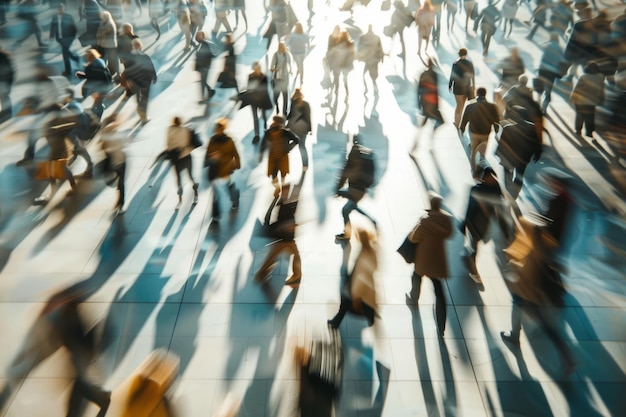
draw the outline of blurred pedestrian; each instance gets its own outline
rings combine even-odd
[[[12,60],[10,53],[0,47],[0,108],[1,106],[0,115],[0,124],[10,119],[12,115],[11,88],[13,84],[15,77]]]
[[[218,77],[219,88],[234,88],[239,94],[239,90],[236,75],[237,57],[234,50],[234,43],[231,34],[226,34],[224,38],[224,46],[226,53],[223,70]]]
[[[435,289],[436,303],[435,307],[437,327],[439,336],[443,337],[446,325],[446,301],[442,281],[448,277],[447,253],[445,245],[445,240],[450,238],[453,232],[451,216],[441,208],[442,198],[433,192],[429,193],[430,208],[421,218],[408,236],[409,241],[417,244],[415,255],[414,270],[411,280],[411,290],[406,295],[406,301],[408,305],[417,306],[421,291],[422,276],[428,276],[431,280]]]
[[[253,117],[254,131],[253,144],[257,144],[260,140],[259,119],[259,110],[263,119],[263,131],[267,130],[267,110],[271,109],[273,106],[269,96],[269,83],[267,77],[262,71],[260,63],[256,60],[252,65],[252,71],[249,75],[247,89],[240,96],[243,105],[250,105]]]
[[[327,55],[329,67],[333,76],[332,81],[335,97],[338,98],[340,82],[342,78],[346,95],[345,102],[348,102],[349,98],[348,76],[354,67],[354,60],[356,56],[355,45],[347,31],[341,31],[339,37],[337,44],[331,49]]]
[[[532,13],[531,20],[533,24],[525,39],[532,40],[537,31],[541,26],[545,31],[550,31],[546,24],[548,19],[548,14],[550,11],[550,0],[537,0],[536,6]]]
[[[557,2],[552,4],[551,11],[550,20],[551,30],[557,32],[560,36],[564,37],[568,30],[569,26],[574,24],[574,14],[573,9],[571,6],[572,2],[569,0],[558,0]]]
[[[105,108],[103,101],[110,90],[112,85],[112,77],[110,72],[100,54],[96,49],[90,49],[86,51],[84,58],[86,63],[83,71],[77,71],[75,74],[78,79],[85,79],[82,88],[82,95],[84,99],[89,96],[93,97],[92,111],[98,118],[102,117]]]
[[[558,34],[554,32],[550,34],[550,42],[542,46],[543,51],[538,70],[538,75],[534,82],[534,89],[539,95],[539,99],[541,102],[541,110],[545,114],[551,100],[551,93],[555,80],[559,78],[565,74],[564,69],[566,65],[563,55],[563,49],[560,43]],[[541,100],[542,94],[544,98]]]
[[[595,130],[595,109],[604,103],[605,97],[604,75],[600,71],[599,66],[594,62],[590,62],[585,66],[584,73],[578,80],[570,96],[570,100],[575,107],[576,112],[575,123],[575,134],[581,136],[583,125],[585,128],[585,136],[592,137]]]
[[[223,118],[217,121],[214,128],[214,134],[210,139],[207,148],[204,166],[208,168],[208,177],[213,191],[212,218],[209,228],[213,230],[219,227],[219,222],[222,211],[221,209],[223,194],[228,192],[231,204],[230,208],[233,212],[239,208],[239,191],[232,179],[232,175],[234,171],[240,168],[240,157],[234,142],[232,138],[225,132],[227,125],[227,120]]]
[[[212,31],[214,38],[219,31],[221,26],[223,25],[227,33],[231,33],[232,29],[228,20],[227,15],[229,8],[229,0],[215,0],[214,8],[215,12],[215,23]]]
[[[377,300],[375,275],[378,268],[378,249],[377,240],[375,234],[362,228],[356,228],[355,233],[361,244],[361,249],[355,260],[352,270],[343,277],[343,283],[341,291],[341,298],[339,310],[335,316],[327,322],[334,329],[338,329],[346,313],[349,311],[365,317],[369,326],[373,325],[377,314],[378,305]]]
[[[93,176],[93,162],[86,148],[81,142],[92,138],[92,132],[90,124],[90,117],[83,109],[80,103],[76,101],[73,88],[67,88],[65,97],[59,105],[63,115],[74,116],[75,123],[75,127],[69,132],[67,136],[72,146],[72,156],[69,161],[68,166],[72,164],[78,156],[83,158],[87,165],[85,171],[79,176],[90,178]]]
[[[213,43],[206,39],[206,34],[202,31],[198,31],[196,35],[196,40],[198,43],[198,47],[196,53],[195,70],[200,74],[200,99],[199,103],[207,103],[215,93],[215,91],[208,83],[208,76],[213,60],[215,56],[212,49]]]
[[[530,230],[531,250],[525,258],[522,266],[518,268],[516,279],[509,283],[513,299],[511,318],[511,331],[500,333],[503,341],[519,348],[523,312],[536,320],[549,339],[554,343],[560,353],[563,366],[563,372],[566,376],[574,372],[576,365],[572,352],[560,331],[555,324],[555,320],[548,314],[555,308],[561,308],[565,305],[563,299],[565,291],[560,273],[554,264],[553,258],[555,243],[551,236],[543,228],[535,227]]]
[[[454,118],[454,126],[458,129],[460,125],[462,115],[466,101],[474,98],[475,76],[473,63],[467,57],[467,48],[461,48],[458,52],[459,58],[453,64],[448,85],[449,91],[454,94],[456,104]]]
[[[444,122],[443,118],[439,109],[438,92],[438,77],[434,67],[434,62],[430,57],[427,64],[427,68],[420,76],[417,90],[418,104],[422,111],[424,118],[422,125],[423,127],[425,125],[428,119],[433,119],[435,123],[434,129],[439,128]]]
[[[398,54],[402,57],[406,57],[406,49],[404,39],[404,31],[406,27],[410,26],[414,19],[412,12],[406,7],[403,2],[399,0],[395,0],[393,3],[394,10],[391,16],[390,24],[384,28],[384,34],[392,39],[395,34],[398,34],[401,45],[401,54]]]
[[[497,67],[501,72],[501,88],[505,91],[518,82],[520,76],[525,73],[525,66],[523,61],[519,54],[519,51],[517,47],[512,47],[510,50],[510,55],[501,60]]]
[[[77,31],[77,27],[71,14],[65,12],[65,7],[64,3],[59,3],[56,14],[52,17],[50,25],[50,39],[53,39],[57,41],[61,47],[64,66],[64,70],[63,75],[67,77],[71,76],[72,70],[70,60],[78,63],[78,58],[70,49],[70,48],[76,37]]]
[[[469,277],[478,284],[482,284],[482,280],[476,266],[476,260],[479,241],[486,242],[490,239],[490,225],[493,220],[500,220],[501,209],[503,202],[503,197],[495,172],[491,167],[487,166],[482,173],[482,180],[471,188],[469,195],[469,200],[464,220],[461,224],[460,229],[461,233],[465,236],[465,253],[463,258],[469,271]]]
[[[500,117],[495,104],[488,102],[486,98],[486,89],[481,87],[476,90],[477,98],[469,102],[465,108],[459,130],[464,132],[469,122],[470,142],[470,165],[474,173],[477,165],[476,156],[479,146],[488,142],[489,136],[493,127],[497,132],[499,125]],[[484,154],[480,157],[484,157]]]
[[[304,78],[304,60],[308,52],[309,44],[309,36],[305,34],[301,23],[297,22],[294,26],[294,30],[290,35],[288,41],[289,52],[290,52],[296,65],[297,70],[296,77],[300,76],[300,81],[299,85],[302,86]]]
[[[457,4],[457,0],[445,0],[445,3],[447,11],[447,32],[449,33],[453,31],[459,4]]]
[[[101,23],[97,32],[97,46],[107,64],[110,74],[114,77],[119,77],[119,69],[117,53],[117,27],[111,15],[108,11],[103,11],[101,14]]]
[[[279,42],[289,34],[288,11],[288,6],[285,0],[270,0],[269,5],[271,16],[270,24],[263,36],[263,38],[267,39],[266,50],[268,50],[271,44],[273,37],[277,36]]]
[[[188,0],[180,0],[176,8],[176,16],[178,25],[185,39],[185,44],[184,51],[189,50],[191,46],[195,46],[195,42],[193,40],[191,30],[191,16],[189,8]]]
[[[248,29],[248,23],[246,11],[246,4],[245,0],[233,0],[232,9],[235,14],[235,31],[239,25],[239,13],[242,17],[245,25],[245,31],[249,30]]]
[[[463,0],[463,6],[466,14],[465,21],[465,31],[467,35],[468,29],[469,18],[470,19],[475,20],[478,16],[478,6],[476,1],[474,0]]]
[[[106,180],[109,185],[117,182],[118,197],[114,209],[120,214],[124,212],[125,198],[125,176],[127,165],[127,160],[124,148],[129,140],[128,136],[119,131],[119,124],[118,115],[114,114],[103,121],[103,126],[100,132],[100,146],[105,155],[103,171],[107,175]]]
[[[172,119],[172,122],[167,131],[166,142],[166,149],[169,153],[168,156],[175,170],[177,182],[177,188],[178,202],[174,210],[179,210],[182,204],[183,187],[182,182],[182,177],[183,171],[186,171],[192,181],[194,194],[193,204],[197,204],[198,200],[198,184],[193,177],[193,171],[191,155],[193,148],[190,129],[182,125],[182,119],[177,116]]]
[[[25,0],[17,5],[18,9],[16,16],[24,22],[26,26],[24,31],[25,35],[18,39],[14,44],[14,48],[18,48],[22,43],[32,35],[35,35],[39,47],[43,48],[48,46],[42,39],[42,29],[38,22],[38,12],[37,7],[38,3],[34,0]]]
[[[121,63],[125,66],[127,60],[130,56],[133,49],[132,42],[134,39],[138,39],[139,37],[134,31],[132,24],[128,23],[124,23],[121,28],[121,32],[118,36],[118,43],[117,54]]]
[[[290,173],[289,153],[299,142],[299,138],[290,130],[285,127],[286,118],[278,115],[274,117],[269,129],[265,133],[260,146],[259,159],[261,163],[266,148],[268,151],[268,162],[267,175],[271,177],[275,190],[274,197],[279,194],[282,186],[285,182],[285,176]]]
[[[374,218],[363,210],[358,205],[359,201],[364,197],[367,191],[375,182],[375,171],[374,158],[372,150],[362,145],[358,136],[355,135],[352,140],[352,146],[342,169],[340,177],[336,187],[336,195],[348,199],[342,210],[342,215],[344,223],[344,231],[334,236],[338,240],[350,240],[352,233],[352,229],[349,215],[354,210],[366,217],[376,226],[376,222]],[[346,182],[348,187],[344,189]]]
[[[281,41],[278,45],[278,50],[273,55],[270,66],[270,71],[272,74],[272,83],[273,97],[277,113],[281,114],[278,101],[279,97],[282,96],[282,114],[286,116],[289,103],[289,79],[292,72],[291,61],[292,63],[292,58],[287,48],[285,43]]]
[[[439,45],[440,36],[441,28],[441,16],[443,4],[445,0],[430,0],[433,8],[434,16],[434,24],[432,32],[433,44],[435,46]]]
[[[518,8],[518,0],[504,0],[501,11],[501,20],[503,23],[503,37],[510,37]],[[507,24],[509,25],[509,30],[507,34]]]
[[[292,96],[290,112],[287,117],[287,127],[299,137],[299,146],[302,162],[303,171],[308,170],[309,162],[308,152],[306,146],[306,138],[312,129],[311,116],[311,111],[309,103],[305,101],[301,90],[297,88]]]
[[[204,0],[189,0],[188,7],[189,7],[190,17],[191,27],[190,25],[191,38],[197,40],[197,33],[203,29],[206,19],[208,11],[205,5]]]
[[[378,88],[377,81],[379,74],[379,65],[383,62],[384,54],[380,37],[373,32],[372,24],[369,24],[367,32],[365,34],[361,35],[358,41],[357,54],[358,59],[364,63],[363,76],[364,90],[367,95],[368,89],[365,75],[369,74],[372,82],[374,94],[378,94]]]
[[[97,0],[82,0],[80,15],[86,19],[86,32],[80,36],[82,46],[88,46],[95,47],[97,33],[101,23],[101,9]]]
[[[7,14],[9,8],[10,0],[0,0],[0,26],[4,26],[7,22],[6,17],[6,12]]]
[[[126,79],[129,83],[129,88],[133,94],[137,96],[137,112],[142,124],[148,123],[150,119],[147,115],[148,105],[151,85],[156,83],[157,79],[156,71],[153,63],[149,56],[142,52],[143,45],[140,39],[132,39],[133,50],[127,61],[124,74]]]
[[[425,40],[425,50],[427,50],[429,41],[435,22],[435,13],[433,5],[430,0],[425,0],[421,7],[417,11],[415,15],[415,20],[418,30],[418,49],[417,54],[421,56],[421,51],[422,41]]]
[[[483,56],[487,56],[491,38],[496,32],[501,15],[499,10],[495,7],[495,0],[488,0],[488,5],[483,9],[474,22],[474,29],[475,33],[480,25],[481,35],[481,41],[483,48]]]

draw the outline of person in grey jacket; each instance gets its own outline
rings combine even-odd
[[[107,67],[113,77],[116,73],[119,77],[119,67],[117,53],[117,48],[118,44],[117,39],[117,28],[114,20],[108,11],[103,11],[101,14],[101,22],[96,35],[97,44],[104,53],[104,58],[107,63]]]
[[[575,125],[575,133],[580,136],[583,125],[585,126],[585,135],[591,138],[595,128],[595,107],[603,104],[605,99],[604,76],[600,71],[599,67],[595,62],[591,62],[585,66],[584,73],[579,79],[574,88],[571,94],[570,99],[576,110]]]
[[[448,276],[447,253],[444,242],[453,234],[451,215],[441,209],[442,198],[438,195],[430,192],[430,209],[419,220],[417,224],[409,235],[409,241],[418,244],[415,255],[414,270],[412,277],[412,286],[410,292],[406,293],[406,302],[410,305],[417,305],[420,295],[422,276],[428,276],[432,281],[434,286],[436,299],[436,319],[439,336],[444,336],[446,316],[446,301],[442,281]]]

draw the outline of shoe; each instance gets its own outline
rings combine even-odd
[[[286,280],[285,281],[285,285],[295,285],[300,283],[301,281],[301,276],[298,276],[294,275],[292,276]]]
[[[232,205],[231,207],[231,211],[234,212],[238,211],[239,205]]]
[[[519,347],[520,343],[519,341],[519,337],[515,337],[510,333],[512,332],[500,332],[501,339],[506,343]]]
[[[97,415],[96,417],[105,417],[106,414],[108,410],[111,400],[111,392],[106,390],[105,395],[105,399],[99,404],[100,408],[100,410]]]
[[[405,293],[405,301],[408,306],[413,307],[418,307],[418,302],[411,296],[410,292],[406,292],[408,293]]]
[[[256,135],[253,137],[252,144],[258,144],[260,140],[260,136],[258,135]]]
[[[209,225],[209,231],[214,231],[219,229],[219,222],[216,220],[212,220]]]
[[[582,135],[581,133],[583,132],[579,131],[575,131],[575,135],[578,137],[581,137]]]
[[[45,206],[49,201],[47,197],[38,197],[34,199],[32,204],[36,206]]]
[[[23,166],[28,165],[33,163],[33,161],[34,160],[25,158],[16,162],[16,166]]]
[[[144,125],[150,122],[151,120],[151,118],[147,118],[149,117],[146,118],[141,120],[141,124]]]
[[[482,284],[483,283],[481,278],[479,274],[477,273],[469,273],[468,275],[474,282],[478,284]]]
[[[350,240],[350,236],[345,234],[346,233],[341,233],[336,235],[335,236],[336,240]]]
[[[216,94],[216,90],[214,89],[210,89],[209,92],[208,100],[209,100]]]

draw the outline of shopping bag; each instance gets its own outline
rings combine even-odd
[[[34,179],[38,180],[67,179],[67,159],[57,159],[59,160],[44,161],[37,163]]]

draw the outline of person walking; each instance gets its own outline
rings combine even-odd
[[[270,70],[272,74],[272,83],[273,97],[276,109],[276,113],[281,113],[279,107],[278,99],[282,95],[282,114],[286,116],[288,107],[289,81],[290,74],[292,73],[291,63],[292,59],[284,42],[279,42],[278,49],[274,54],[271,61]]]
[[[595,130],[595,107],[603,104],[605,99],[604,75],[600,71],[598,64],[594,62],[589,62],[584,69],[584,74],[580,76],[570,96],[570,100],[575,107],[576,112],[575,121],[575,134],[581,136],[583,125],[585,128],[585,136],[592,137]]]
[[[456,17],[458,10],[459,5],[456,0],[445,0],[445,4],[447,11],[447,16],[446,20],[447,26],[447,33],[450,33],[454,28]]]
[[[284,117],[278,115],[274,117],[269,129],[265,133],[260,146],[259,158],[259,162],[263,160],[263,155],[266,149],[268,150],[268,162],[267,175],[271,177],[275,190],[274,196],[279,194],[282,186],[285,182],[285,176],[290,173],[289,153],[299,142],[299,137],[284,125],[286,121]]]
[[[411,306],[417,306],[421,291],[422,276],[427,276],[431,279],[435,290],[436,302],[435,308],[438,333],[440,337],[444,336],[446,324],[446,301],[442,281],[448,277],[447,253],[445,245],[445,240],[449,239],[453,232],[451,215],[441,208],[442,197],[430,191],[429,195],[430,208],[421,218],[408,236],[409,241],[418,245],[415,254],[414,270],[411,280],[411,291],[405,294],[407,304]]]
[[[86,63],[83,71],[77,71],[75,74],[78,79],[85,79],[82,88],[82,96],[85,98],[91,95],[94,99],[92,107],[92,112],[101,119],[105,107],[103,103],[104,98],[110,91],[112,83],[112,79],[111,74],[100,54],[96,49],[88,49],[84,56]]]
[[[103,53],[103,59],[106,61],[109,71],[113,77],[119,77],[119,64],[117,54],[117,48],[118,44],[117,39],[117,27],[111,15],[108,11],[103,11],[101,14],[101,23],[96,34],[97,45]]]
[[[481,33],[481,41],[483,48],[483,56],[487,56],[491,38],[495,34],[501,15],[500,11],[496,8],[494,0],[489,0],[487,5],[478,16],[474,22],[474,29],[475,33],[480,25]]]
[[[418,28],[418,49],[417,54],[421,56],[422,41],[425,40],[425,50],[428,49],[429,40],[435,24],[435,12],[431,0],[425,0],[421,7],[417,11],[415,15],[415,22]]]
[[[469,194],[469,200],[464,220],[460,226],[460,231],[465,237],[465,253],[463,257],[469,272],[469,277],[478,284],[482,284],[482,280],[476,266],[476,261],[478,245],[480,241],[485,242],[489,240],[490,225],[491,221],[498,218],[503,199],[502,193],[494,170],[488,166],[483,171],[481,181],[473,186]]]
[[[343,277],[343,287],[341,291],[339,310],[335,316],[327,322],[331,328],[337,329],[348,311],[365,317],[369,327],[374,324],[378,309],[375,277],[378,267],[378,246],[376,236],[371,232],[361,228],[357,228],[355,232],[357,237],[361,244],[361,249],[356,259],[352,270]]]
[[[64,70],[63,75],[67,77],[71,76],[72,70],[70,61],[78,62],[78,57],[70,51],[70,47],[76,38],[77,28],[72,15],[65,13],[65,7],[64,3],[59,3],[56,14],[52,17],[50,25],[50,39],[58,42],[61,47],[64,66]]]
[[[328,60],[328,64],[333,76],[332,81],[335,97],[338,98],[340,82],[342,77],[346,95],[345,100],[346,104],[349,99],[348,75],[354,69],[354,61],[356,53],[354,43],[347,31],[341,31],[336,45],[330,49],[327,55]]]
[[[25,35],[20,38],[14,43],[13,48],[16,49],[27,39],[32,35],[35,35],[39,47],[44,48],[48,46],[42,39],[42,29],[38,22],[38,12],[37,7],[38,3],[34,0],[25,0],[18,5],[17,17],[25,23],[26,27],[24,31]]]
[[[300,87],[302,86],[304,79],[304,60],[308,52],[309,44],[309,36],[305,34],[301,22],[296,22],[293,32],[289,35],[288,43],[289,51],[296,65],[297,70],[295,79],[300,75]]]
[[[234,50],[234,44],[231,33],[224,36],[224,46],[226,53],[223,70],[218,77],[219,88],[234,88],[239,94],[239,90],[236,75],[237,57]]]
[[[225,133],[228,121],[223,117],[216,122],[213,135],[210,139],[207,148],[204,166],[208,168],[208,177],[213,191],[212,214],[212,219],[208,229],[213,230],[218,228],[221,214],[222,196],[227,190],[229,195],[231,204],[230,208],[233,212],[239,208],[239,191],[232,179],[232,173],[236,170],[240,168],[240,157],[232,137]]]
[[[541,26],[545,31],[550,31],[546,24],[547,23],[548,13],[550,10],[550,4],[549,0],[537,0],[536,6],[532,13],[531,20],[534,23],[525,39],[532,40],[537,31]]]
[[[443,118],[439,109],[438,92],[438,77],[434,67],[433,59],[429,58],[426,71],[421,74],[419,79],[417,93],[419,107],[421,108],[424,119],[422,126],[424,126],[429,119],[433,119],[435,123],[435,130],[441,126],[444,122]]]
[[[518,0],[504,0],[501,11],[501,21],[503,21],[503,36],[507,38],[510,37],[518,8]],[[509,30],[507,34],[507,24],[509,24]]]
[[[142,124],[146,124],[151,120],[147,115],[150,90],[151,85],[156,83],[157,79],[156,71],[152,61],[149,56],[142,52],[143,45],[140,39],[132,39],[133,51],[128,59],[124,74],[126,79],[129,83],[131,92],[137,96],[137,112]]]
[[[554,32],[550,34],[550,41],[542,47],[543,51],[538,70],[538,76],[534,84],[535,90],[539,95],[539,101],[541,101],[541,111],[545,114],[551,100],[551,93],[555,80],[561,77],[564,73],[565,61],[563,55],[563,49],[560,43],[558,33]],[[543,101],[540,100],[543,94]]]
[[[247,90],[239,96],[242,101],[242,105],[250,105],[253,117],[254,131],[253,144],[257,144],[260,140],[259,119],[259,110],[263,119],[263,131],[267,130],[267,110],[271,109],[273,106],[269,96],[269,83],[267,77],[262,71],[260,63],[256,60],[252,65],[252,71],[248,77],[248,81]]]
[[[0,115],[0,124],[10,119],[12,115],[11,88],[15,79],[15,75],[11,55],[0,47],[0,108],[1,106]]]
[[[378,94],[378,88],[377,81],[379,74],[379,65],[383,62],[384,54],[380,37],[373,32],[372,24],[369,24],[367,32],[365,34],[361,35],[358,41],[357,54],[358,59],[364,63],[363,75],[364,91],[366,95],[368,91],[365,75],[368,74],[371,78],[374,94]]]
[[[100,144],[102,149],[105,154],[104,167],[105,174],[109,174],[109,178],[106,183],[110,185],[117,181],[118,197],[114,207],[115,211],[119,214],[124,213],[125,197],[125,180],[127,165],[127,157],[124,148],[129,140],[129,136],[121,133],[117,114],[114,114],[103,121],[103,126],[100,132]]]
[[[194,197],[193,202],[194,206],[198,201],[198,184],[193,178],[191,153],[193,149],[191,138],[192,133],[189,128],[182,125],[182,119],[177,116],[172,119],[172,124],[168,127],[166,139],[166,151],[169,152],[169,159],[175,169],[177,184],[177,188],[178,202],[174,210],[178,210],[181,208],[183,191],[182,178],[183,170],[187,172],[193,184]]]
[[[464,132],[469,122],[470,140],[470,165],[474,173],[477,166],[476,156],[479,146],[488,142],[489,136],[493,127],[497,131],[500,118],[497,108],[494,104],[487,101],[486,96],[486,88],[480,87],[476,90],[477,94],[477,98],[469,102],[464,111],[459,131]]]
[[[124,23],[121,28],[121,32],[118,37],[118,43],[117,54],[120,61],[125,67],[126,62],[130,55],[133,49],[132,42],[134,39],[138,39],[139,37],[134,31],[132,24],[128,23]]]
[[[474,98],[475,78],[474,65],[467,57],[468,52],[466,48],[460,48],[458,52],[459,58],[453,63],[448,85],[449,91],[454,94],[456,104],[454,116],[454,124],[457,129],[459,128],[463,111],[465,104],[468,99]]]
[[[212,51],[213,44],[206,39],[206,34],[202,31],[198,31],[196,35],[196,40],[198,43],[198,47],[196,53],[195,70],[200,74],[200,99],[199,103],[207,103],[215,93],[215,91],[208,83],[208,75],[215,55]]]
[[[374,184],[375,178],[375,170],[374,159],[372,150],[360,144],[359,136],[354,136],[352,147],[348,155],[344,165],[338,182],[336,188],[336,195],[348,199],[342,210],[342,214],[344,223],[344,230],[334,237],[340,241],[350,239],[352,229],[349,214],[355,210],[366,217],[376,226],[376,220],[358,206],[358,202],[364,197],[368,189]],[[347,182],[348,188],[343,189]]]
[[[290,112],[287,117],[287,127],[299,137],[299,146],[302,162],[303,171],[308,170],[309,162],[308,152],[306,146],[306,138],[312,129],[311,116],[311,111],[309,103],[305,101],[301,90],[297,88],[292,96]]]

